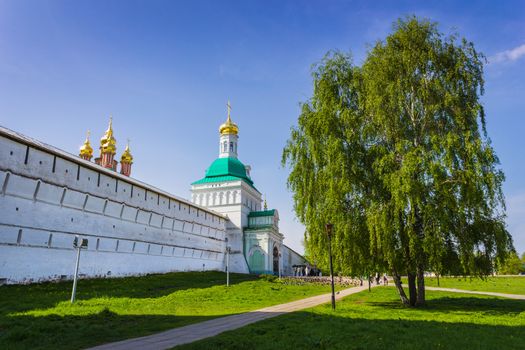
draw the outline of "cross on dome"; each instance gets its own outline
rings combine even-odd
[[[227,106],[227,118],[226,122],[221,125],[219,129],[221,135],[233,134],[236,135],[238,134],[239,130],[238,126],[234,123],[232,122],[231,117],[231,105],[229,100],[228,99]]]

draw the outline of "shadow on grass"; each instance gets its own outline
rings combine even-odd
[[[503,299],[488,297],[456,297],[441,297],[429,299],[424,307],[418,307],[413,310],[447,313],[464,312],[480,312],[489,315],[517,315],[525,311],[525,302],[521,300]],[[379,302],[367,301],[367,304],[374,307],[379,307],[393,310],[408,309],[398,301]]]
[[[206,288],[225,284],[226,274],[222,272],[212,271],[205,272],[180,272],[133,277],[97,279],[80,279],[77,288],[77,300],[84,300],[103,297],[156,298],[168,295],[176,291],[194,288]],[[59,302],[68,301],[71,296],[72,281],[64,281],[60,282],[50,282],[27,285],[10,285],[0,286],[0,318],[8,313],[19,312],[35,309],[43,309],[53,307]],[[257,279],[256,275],[236,274],[230,274],[230,284],[236,284]]]
[[[428,320],[351,318],[342,316],[304,312],[297,312],[270,319],[236,330],[223,333],[215,337],[173,348],[180,350],[186,349],[205,350],[228,349],[261,349],[265,350],[282,349],[390,349],[456,349],[523,349],[525,326],[513,326],[478,324],[466,322],[443,322]]]
[[[26,316],[15,316],[9,317],[9,323],[0,326],[0,348],[5,349],[79,349],[116,341],[148,335],[165,330],[211,319],[217,316],[186,316],[144,315],[118,315],[106,309],[99,313],[83,316],[65,316],[51,315],[42,317]]]

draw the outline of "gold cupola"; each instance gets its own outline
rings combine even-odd
[[[133,157],[130,151],[129,144],[129,140],[128,143],[121,157],[121,163],[128,164],[132,164],[133,162]]]
[[[93,149],[90,144],[89,138],[90,134],[89,129],[87,132],[86,138],[83,145],[80,147],[80,151],[79,156],[84,159],[88,160],[92,160],[91,159],[93,155]]]
[[[115,154],[116,152],[116,140],[113,135],[112,122],[112,117],[110,117],[109,125],[104,135],[101,139],[100,142],[100,147],[101,153],[108,153]]]
[[[238,126],[234,123],[232,122],[230,114],[231,110],[231,106],[229,100],[227,106],[228,110],[228,114],[226,122],[221,125],[219,129],[221,135],[233,134],[236,135],[238,134],[239,130]]]

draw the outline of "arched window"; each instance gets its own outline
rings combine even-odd
[[[230,142],[230,152],[234,152],[234,147],[233,144],[234,146],[233,142]]]
[[[224,141],[223,144],[223,152],[227,152],[227,141]]]

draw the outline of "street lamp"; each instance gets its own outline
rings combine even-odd
[[[335,298],[334,281],[333,266],[332,261],[331,240],[332,232],[333,228],[333,224],[329,223],[328,222],[325,226],[326,232],[328,237],[329,249],[329,261],[330,265],[331,285],[331,290],[332,294],[331,299],[332,305],[332,309],[335,310]]]
[[[279,275],[279,279],[283,278],[282,277],[281,261],[281,260],[282,255],[280,251],[278,255],[279,256],[278,269]]]
[[[72,305],[75,301],[77,285],[79,266],[80,257],[80,253],[81,249],[87,249],[88,245],[88,239],[84,238],[80,238],[77,234],[74,239],[73,246],[73,247],[77,249],[77,253],[75,269],[73,285],[71,299],[71,301]]]
[[[229,277],[229,256],[231,251],[231,247],[228,244],[228,239],[226,236],[225,240],[226,246],[226,267],[227,281],[227,285],[228,287],[230,283],[229,282],[230,278]]]

